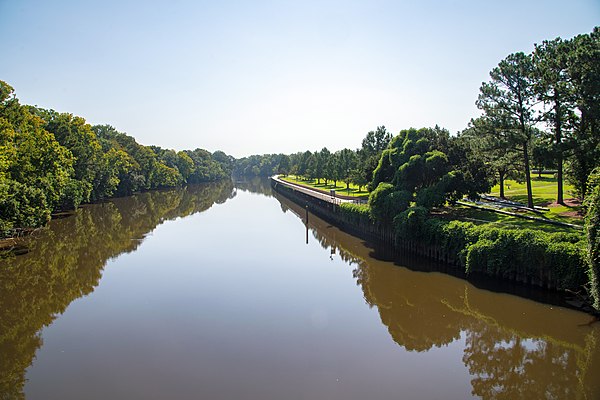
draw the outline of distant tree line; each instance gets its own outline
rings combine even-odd
[[[325,147],[314,152],[308,151],[300,152],[288,155],[284,154],[277,154],[255,155],[235,160],[234,175],[247,176],[270,176],[275,174],[294,175],[308,179],[323,180],[325,184],[333,182],[336,186],[338,182],[353,183],[361,187],[366,187],[371,181],[373,172],[377,165],[380,155],[387,146],[392,138],[392,134],[386,130],[385,126],[380,126],[374,131],[370,131],[363,140],[361,148],[354,150],[346,148],[333,153]]]
[[[14,235],[17,230],[34,228],[44,225],[50,218],[52,212],[77,208],[81,203],[94,202],[116,196],[123,196],[145,190],[172,187],[187,183],[213,181],[229,177],[233,167],[233,158],[219,151],[212,154],[202,149],[179,151],[141,145],[132,137],[108,125],[90,126],[83,118],[66,113],[20,104],[11,86],[0,80],[0,237]]]

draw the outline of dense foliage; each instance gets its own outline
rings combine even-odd
[[[343,214],[349,222],[354,224],[359,225],[361,221],[369,220],[370,214],[370,210],[369,206],[365,204],[347,203],[341,203],[339,207],[339,212]]]
[[[394,137],[387,149],[383,151],[377,167],[374,171],[371,187],[377,188],[370,194],[369,203],[374,217],[380,219],[390,219],[397,215],[406,211],[411,205],[428,209],[445,204],[447,200],[454,201],[468,195],[475,197],[479,193],[485,192],[492,188],[483,163],[474,159],[469,159],[466,148],[462,146],[459,138],[450,136],[448,131],[437,127],[432,129],[411,129],[401,131],[398,136]]]
[[[458,254],[459,262],[467,273],[479,272],[494,276],[520,276],[531,279],[541,279],[541,273],[550,273],[560,284],[563,289],[578,289],[588,281],[585,259],[585,241],[581,234],[550,233],[529,229],[511,229],[490,227],[486,225],[478,226],[469,222],[449,221],[436,218],[428,218],[425,212],[413,212],[405,218],[396,218],[395,223],[398,238],[402,240],[416,240],[425,245],[438,245],[448,254]]]
[[[19,230],[35,228],[44,225],[49,219],[52,212],[76,208],[81,203],[97,201],[110,197],[127,195],[144,190],[177,186],[183,184],[218,180],[230,176],[233,165],[233,159],[221,152],[212,153],[201,149],[180,152],[141,145],[132,137],[118,131],[108,125],[90,126],[83,118],[64,113],[23,105],[18,101],[11,86],[0,80],[0,237],[17,234]]]
[[[586,202],[587,210],[586,220],[585,224],[587,240],[587,258],[589,269],[589,278],[591,285],[591,294],[594,300],[594,307],[600,311],[600,219],[600,169],[597,169],[589,181],[589,184],[592,188]]]
[[[265,177],[280,173],[286,174],[289,172],[290,164],[290,160],[289,156],[282,154],[267,154],[263,155],[254,155],[234,160],[233,172],[234,176],[246,176],[250,177],[257,176],[265,176]]]

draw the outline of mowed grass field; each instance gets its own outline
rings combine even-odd
[[[532,176],[532,191],[535,205],[546,206],[546,207],[556,201],[557,195],[557,179],[551,174],[542,174],[541,177],[536,174]],[[525,182],[517,182],[513,180],[506,180],[504,193],[507,198],[527,204],[527,191]],[[563,194],[565,199],[569,199],[573,198],[573,186],[567,182],[563,182]],[[499,185],[495,185],[489,193],[494,196],[499,196],[500,189]]]
[[[567,232],[571,233],[578,232],[582,232],[581,230],[573,227],[557,225],[541,222],[531,220],[494,212],[457,205],[458,206],[448,207],[438,210],[438,216],[444,218],[472,222],[478,225],[487,224],[493,226],[511,228],[525,228],[539,230],[547,232]],[[567,217],[545,213],[541,215],[532,213],[524,213],[522,214],[538,217],[545,218],[577,225],[583,225],[582,218],[577,218]]]
[[[336,186],[332,180],[327,180],[327,186],[322,178],[318,183],[316,179],[306,180],[290,175],[284,177],[280,175],[280,179],[293,183],[298,184],[328,192],[333,189],[340,195],[362,198],[368,198],[369,194],[365,187],[360,188],[356,185],[351,183],[349,187],[348,191],[344,182],[338,181]]]
[[[581,214],[579,214],[581,207],[579,200],[574,198],[572,185],[565,181],[563,183],[563,194],[566,205],[561,205],[556,203],[557,195],[557,179],[551,174],[542,174],[541,177],[535,173],[532,177],[532,192],[535,205],[549,208],[549,211],[542,214],[542,216],[560,221],[579,224],[583,223]],[[526,204],[527,202],[527,191],[525,182],[517,182],[513,180],[507,180],[505,183],[505,189],[504,193],[506,198]],[[499,184],[492,188],[490,194],[494,196],[499,196]]]

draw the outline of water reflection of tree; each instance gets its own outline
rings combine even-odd
[[[535,398],[558,399],[568,399],[583,398],[577,374],[578,368],[577,363],[581,353],[572,348],[562,346],[549,340],[537,339],[527,339],[492,325],[481,323],[476,329],[471,328],[467,333],[466,344],[463,360],[473,378],[471,381],[473,394],[486,399],[530,399]]]
[[[439,301],[443,298],[456,298],[456,287],[437,287],[435,291],[427,287],[425,282],[406,281],[396,274],[386,274],[383,266],[369,267],[367,263],[359,263],[354,272],[357,282],[363,289],[365,301],[370,305],[378,308],[382,322],[387,328],[394,341],[411,351],[427,351],[432,347],[446,345],[460,338],[460,332],[465,326],[465,321],[461,314],[452,311]]]
[[[261,194],[267,197],[272,197],[272,192],[269,179],[264,177],[255,177],[251,178],[241,177],[236,180],[235,184],[236,188],[243,191],[247,191],[251,193]]]
[[[226,201],[233,194],[233,185],[231,181],[212,184],[190,186],[180,189],[148,192],[97,205],[83,207],[73,216],[52,222],[50,226],[30,241],[30,253],[0,261],[0,399],[15,399],[24,398],[23,389],[26,368],[32,363],[36,350],[43,344],[39,333],[41,328],[50,324],[56,316],[62,313],[72,301],[93,291],[98,284],[106,261],[123,253],[133,251],[141,244],[141,239],[164,221],[189,215],[206,210],[214,204]]]
[[[470,325],[467,330],[463,360],[471,375],[472,393],[485,399],[529,399],[534,398],[557,399],[580,399],[595,398],[598,394],[598,386],[592,371],[598,368],[599,356],[596,343],[597,331],[586,328],[578,331],[572,341],[560,336],[560,326],[548,326],[545,332],[536,334],[508,325],[504,325],[490,316],[482,313],[470,304],[469,296],[465,292],[465,300],[461,310],[470,321]]]
[[[363,291],[365,301],[372,307],[376,307],[384,324],[395,342],[410,351],[427,351],[435,346],[439,347],[465,337],[463,361],[472,377],[472,395],[487,399],[518,399],[522,398],[577,399],[595,398],[600,389],[592,372],[600,367],[600,354],[596,345],[597,329],[587,328],[565,330],[558,321],[543,310],[543,306],[532,303],[522,304],[519,299],[508,297],[501,299],[499,305],[497,295],[472,288],[467,282],[442,280],[438,283],[432,274],[414,273],[409,277],[388,263],[379,262],[369,257],[370,250],[357,239],[343,233],[317,218],[310,216],[309,225],[313,235],[323,248],[335,248],[342,259],[354,266],[353,274]],[[276,193],[283,210],[290,210],[303,218],[303,209]],[[521,311],[535,316],[535,321],[521,318]],[[526,311],[518,307],[529,307]]]

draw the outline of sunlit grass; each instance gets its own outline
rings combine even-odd
[[[551,203],[555,202],[557,197],[557,179],[551,174],[542,174],[541,178],[536,174],[532,176],[532,192],[534,200],[534,204],[542,206],[546,206]],[[506,180],[504,193],[506,197],[516,201],[527,203],[527,190],[525,182],[519,182],[512,180]],[[572,198],[573,186],[566,182],[563,182],[563,191],[565,199]],[[495,185],[491,190],[490,195],[499,196],[499,185]]]
[[[581,207],[578,203],[571,201],[567,201],[568,205],[564,205],[556,204],[557,194],[557,179],[551,174],[542,174],[541,177],[536,174],[532,175],[532,192],[535,205],[549,208],[549,211],[541,213],[527,213],[530,215],[551,219],[563,222],[578,224],[582,224],[582,219],[580,215],[577,215]],[[519,182],[512,180],[505,180],[505,198],[527,204],[527,190],[525,182]],[[563,191],[565,199],[573,199],[573,186],[564,181]],[[495,185],[489,194],[499,197],[499,185]]]
[[[336,194],[347,196],[362,198],[367,198],[369,194],[365,187],[359,188],[356,184],[351,183],[348,190],[345,183],[339,180],[335,186],[333,181],[328,180],[326,185],[324,180],[320,179],[318,184],[316,179],[310,179],[306,180],[292,175],[284,176],[280,176],[280,179],[293,183],[328,192],[333,189],[336,190]]]
[[[458,220],[472,222],[478,225],[487,224],[493,226],[509,228],[523,228],[539,230],[549,232],[583,232],[577,229],[566,226],[555,225],[494,212],[462,206],[455,206],[453,207],[447,207],[437,210],[440,216],[447,219]],[[561,220],[563,222],[576,223],[580,223],[580,221]],[[527,213],[526,215],[541,217],[533,213]],[[558,218],[550,218],[555,220]]]

